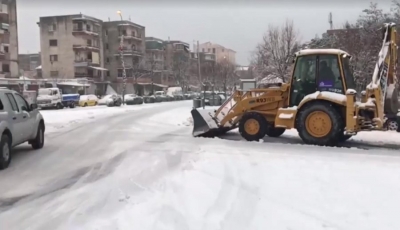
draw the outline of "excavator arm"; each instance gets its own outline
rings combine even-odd
[[[396,25],[393,23],[385,23],[383,29],[383,36],[382,47],[379,53],[378,59],[374,70],[371,82],[367,87],[365,92],[362,92],[362,102],[365,103],[373,101],[376,106],[376,113],[375,117],[383,120],[385,114],[397,114],[398,110],[398,90],[396,86],[397,80],[396,74],[397,62],[397,50],[398,48],[396,43],[397,37]]]

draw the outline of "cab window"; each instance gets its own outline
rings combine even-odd
[[[319,55],[318,62],[318,68],[317,87],[318,91],[327,91],[344,94],[344,89],[339,67],[338,56],[336,55]]]
[[[291,93],[290,100],[290,106],[294,106],[299,104],[303,98],[307,95],[316,92],[316,65],[317,55],[309,55],[307,56],[303,56],[297,57],[295,66],[294,75],[292,81]]]
[[[342,58],[343,68],[344,72],[344,76],[347,88],[348,89],[352,89],[356,90],[356,86],[354,78],[354,76],[350,67],[350,62],[349,58],[343,57]]]

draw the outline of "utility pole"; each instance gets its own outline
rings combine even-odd
[[[120,43],[119,51],[122,68],[123,85],[122,96],[122,102],[124,106],[125,104],[125,100],[126,82],[127,78],[126,76],[126,72],[124,60],[123,49],[124,36],[122,32],[121,34]],[[123,21],[121,10],[116,12],[120,15],[121,21]]]
[[[201,72],[201,65],[200,56],[199,45],[199,41],[197,41],[197,51],[198,67],[198,74],[201,88],[202,86],[203,88],[203,97],[202,99],[203,109],[205,109],[205,86],[202,81]]]

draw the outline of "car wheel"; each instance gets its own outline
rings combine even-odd
[[[87,103],[84,103],[83,107],[86,107],[87,105]]]
[[[41,149],[44,145],[44,126],[41,122],[39,125],[35,139],[34,139],[30,142],[33,149]]]
[[[57,109],[63,109],[63,105],[60,103],[57,104]]]
[[[9,165],[11,161],[11,145],[10,140],[8,135],[2,135],[0,143],[0,170],[6,169]]]

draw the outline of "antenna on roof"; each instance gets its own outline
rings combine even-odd
[[[110,17],[108,17],[108,21],[110,21]]]
[[[168,41],[170,41],[170,37],[168,35]]]
[[[131,16],[129,14],[129,21],[131,21]]]
[[[333,24],[332,13],[330,12],[328,17],[328,21],[330,25],[330,30],[334,29],[333,28]]]

